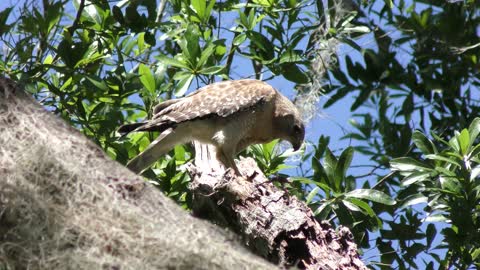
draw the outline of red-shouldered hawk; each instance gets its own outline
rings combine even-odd
[[[120,127],[118,131],[122,134],[139,131],[158,131],[162,133],[145,150],[127,164],[128,168],[136,173],[140,173],[173,148],[175,145],[195,141],[213,145],[217,148],[217,158],[228,168],[234,169],[237,175],[241,175],[236,166],[234,159],[235,155],[251,144],[264,143],[277,139],[288,140],[292,145],[294,150],[298,150],[303,143],[305,132],[304,124],[297,109],[291,101],[267,83],[257,80],[245,80],[226,81],[210,84],[182,98],[169,100],[161,103],[154,108],[152,119],[139,123],[127,124]]]

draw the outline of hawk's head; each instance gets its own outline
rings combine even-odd
[[[305,127],[302,119],[300,114],[294,104],[284,96],[281,96],[280,101],[276,106],[275,111],[275,115],[274,126],[275,132],[278,136],[278,138],[289,141],[295,151],[299,149],[302,145],[304,141],[305,133]]]
[[[301,147],[304,141],[305,133],[305,129],[303,121],[294,117],[292,121],[288,121],[286,122],[290,122],[288,128],[287,126],[288,130],[286,135],[288,136],[284,139],[289,141],[292,145],[293,149],[296,151]]]

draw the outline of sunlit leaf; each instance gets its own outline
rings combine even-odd
[[[452,164],[454,164],[458,166],[461,166],[458,160],[455,160],[449,157],[447,157],[437,154],[431,154],[424,157],[427,159],[436,160],[446,162]]]
[[[353,158],[354,151],[353,147],[347,147],[341,154],[339,158],[337,163],[335,175],[340,178],[344,178]]]
[[[409,171],[407,172],[414,171],[430,171],[432,170],[428,165],[409,157],[403,157],[399,158],[393,159],[390,162],[391,169],[397,171]]]
[[[154,94],[156,89],[155,80],[151,71],[150,68],[143,64],[140,64],[139,67],[140,80],[145,88],[151,93]]]
[[[414,194],[406,198],[401,202],[400,207],[401,208],[405,208],[414,205],[422,203],[427,203],[428,201],[428,197],[420,193],[418,194]]]
[[[316,187],[312,189],[307,196],[305,202],[308,204],[310,204],[317,194],[320,189],[319,187]]]
[[[416,146],[425,154],[432,154],[436,153],[436,150],[434,145],[423,133],[419,131],[415,131],[412,135],[412,139]]]
[[[350,197],[355,198],[364,199],[387,205],[393,205],[397,202],[394,202],[396,201],[386,194],[380,191],[371,189],[358,189],[345,193],[345,197],[350,198]]]
[[[346,202],[348,202],[354,205],[360,209],[360,211],[367,215],[373,217],[377,215],[375,213],[368,203],[365,202],[361,200],[354,198],[345,198],[347,199],[342,202],[349,208],[352,206],[347,206]]]
[[[211,75],[220,73],[224,68],[223,66],[211,66],[206,68],[205,68],[199,71],[199,73],[204,74]]]
[[[182,68],[190,70],[190,67],[185,63],[180,61],[173,58],[170,58],[166,56],[162,55],[157,55],[159,56],[156,56],[159,61],[166,65],[170,65],[175,67]]]
[[[183,96],[188,89],[194,77],[194,75],[192,74],[187,74],[180,79],[177,85],[177,87],[175,91],[175,95],[178,96]]]
[[[460,147],[460,153],[464,156],[467,152],[470,142],[470,137],[469,133],[467,129],[463,129],[459,135],[458,138],[458,143]]]
[[[417,182],[419,182],[429,180],[430,174],[431,173],[427,171],[427,172],[420,171],[418,172],[414,172],[410,174],[402,180],[401,184],[403,185],[401,186],[408,186]]]

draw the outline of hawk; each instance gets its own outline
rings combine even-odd
[[[289,141],[294,149],[298,150],[304,141],[305,131],[304,124],[297,109],[291,101],[267,83],[258,80],[245,79],[219,82],[208,85],[182,98],[168,100],[157,105],[153,111],[153,117],[145,122],[122,125],[118,131],[123,135],[133,132],[144,131],[157,131],[161,134],[141,153],[127,164],[128,168],[136,173],[140,173],[177,145],[193,141],[197,141],[215,146],[217,151],[217,159],[228,168],[232,168],[237,175],[241,175],[234,161],[235,155],[251,144],[265,143],[277,139]]]

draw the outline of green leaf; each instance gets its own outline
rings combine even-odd
[[[433,154],[437,152],[435,147],[432,141],[429,140],[423,133],[419,131],[415,131],[412,135],[412,139],[415,145],[425,154]]]
[[[480,152],[480,144],[476,144],[478,145],[475,145],[469,154],[468,154],[470,158],[475,157],[477,157]]]
[[[371,89],[367,88],[365,88],[360,90],[360,93],[353,104],[352,105],[350,109],[352,111],[354,111],[361,105],[369,98],[371,93]]]
[[[300,62],[303,60],[300,54],[301,52],[302,51],[294,50],[289,50],[281,55],[280,58],[279,62],[280,64],[287,63],[293,63]]]
[[[89,4],[91,5],[85,5],[84,10],[84,12],[86,12],[90,18],[98,24],[101,24],[102,19],[97,9],[97,6],[93,4]],[[79,4],[78,0],[74,1],[75,4],[77,9],[79,8]]]
[[[455,136],[451,138],[448,142],[448,145],[452,148],[453,148],[455,152],[460,153],[461,153],[461,149],[460,147],[458,138],[460,135],[458,131],[455,131]]]
[[[201,21],[205,21],[206,9],[206,1],[204,0],[191,0],[191,3],[193,8]]]
[[[458,139],[458,143],[460,147],[460,152],[463,156],[464,155],[467,153],[468,148],[470,144],[470,137],[469,133],[467,129],[463,129],[457,138]]]
[[[243,26],[249,30],[251,30],[248,27],[248,23],[246,14],[239,9],[238,8],[239,14],[240,22]]]
[[[428,224],[426,231],[426,234],[427,246],[430,247],[436,235],[437,234],[436,229],[434,224]]]
[[[156,89],[155,80],[150,68],[143,64],[140,64],[139,67],[140,80],[144,87],[152,94],[154,94]]]
[[[216,1],[214,0],[210,0],[208,4],[207,5],[205,12],[205,22],[208,21],[209,18],[211,14],[211,12],[213,8]]]
[[[336,173],[342,176],[345,176],[346,174],[347,169],[349,168],[352,160],[353,159],[354,149],[353,147],[347,147],[341,154],[338,160]]]
[[[477,261],[478,257],[479,259],[480,253],[480,248],[475,248],[471,254],[471,256],[473,261]]]
[[[206,48],[203,49],[201,53],[201,57],[199,59],[197,64],[197,68],[203,66],[208,59],[213,53],[215,50],[215,45],[212,43],[211,43],[207,45]]]
[[[248,18],[247,26],[249,30],[253,30],[256,24],[256,18],[255,9],[254,8],[250,9],[250,11],[247,20]]]
[[[426,155],[425,158],[428,159],[441,161],[456,165],[460,167],[461,166],[460,163],[456,160],[450,159],[452,158],[445,157],[441,155],[437,154],[429,154],[431,155]]]
[[[147,44],[151,46],[155,46],[156,45],[156,41],[155,37],[152,33],[147,31],[146,33],[145,31],[144,39]]]
[[[327,148],[326,151],[325,155],[324,162],[325,165],[323,167],[328,178],[329,183],[330,187],[335,189],[335,191],[339,191],[339,190],[335,183],[335,168],[337,167],[337,163],[338,161],[329,148]]]
[[[321,220],[326,220],[332,210],[332,206],[330,201],[322,203],[314,212],[314,215],[318,217]]]
[[[233,45],[237,47],[243,43],[243,41],[244,43],[247,37],[246,33],[242,33],[238,35],[234,38],[233,43]]]
[[[197,62],[197,58],[200,58],[201,54],[201,51],[199,41],[200,40],[198,28],[193,25],[189,25],[186,30],[184,35],[186,42],[186,46],[182,46],[182,53],[193,66],[197,66],[194,64]]]
[[[194,76],[193,74],[186,74],[186,75],[182,77],[179,81],[175,90],[175,96],[183,96],[188,89],[190,85],[192,80],[193,80]]]
[[[310,204],[314,198],[317,194],[320,189],[319,187],[316,187],[312,189],[307,196],[305,202],[308,204]]]
[[[125,20],[122,12],[120,8],[116,5],[115,4],[112,8],[113,17],[114,17],[116,21],[123,25],[125,24]]]
[[[345,202],[350,202],[356,206],[360,208],[363,213],[366,214],[371,217],[375,217],[376,215],[372,208],[371,208],[369,204],[361,200],[354,198],[345,198],[347,199],[342,202],[345,204]],[[347,204],[346,206],[348,207]]]
[[[409,157],[403,157],[399,158],[391,159],[390,163],[391,169],[395,171],[407,172],[416,171],[429,171],[433,170],[428,165]]]
[[[179,161],[185,161],[185,152],[186,154],[185,147],[182,145],[176,145],[174,149],[175,160],[178,162]]]
[[[13,7],[9,7],[0,12],[0,35],[2,35],[10,30],[11,27],[12,26],[7,24],[7,21],[10,14],[13,9]]]
[[[352,20],[354,20],[357,15],[357,12],[352,12],[347,14],[341,19],[340,19],[335,27],[337,29],[342,28],[349,24]]]
[[[470,142],[473,144],[476,139],[480,133],[480,118],[478,117],[476,117],[472,122],[469,127],[468,129],[470,136]]]
[[[410,206],[422,203],[427,203],[429,198],[420,193],[416,193],[418,194],[414,194],[404,199],[399,207],[400,208],[402,209]]]
[[[357,189],[350,192],[346,193],[345,192],[345,197],[348,198],[355,198],[364,199],[368,200],[387,205],[394,205],[396,202],[391,197],[384,193],[380,191],[372,189]]]
[[[390,9],[394,8],[393,7],[393,1],[391,0],[384,0],[385,5]]]
[[[354,151],[353,147],[349,147],[344,150],[340,156],[336,165],[335,172],[335,185],[337,190],[339,190],[341,185],[342,180],[345,178],[346,174],[347,171],[350,166],[353,156]]]
[[[309,79],[305,72],[300,69],[295,63],[285,63],[281,65],[281,72],[284,77],[288,80],[299,84],[304,84],[309,82]]]
[[[256,56],[262,60],[263,61],[267,61],[274,60],[275,54],[275,50],[274,46],[270,40],[264,35],[261,33],[253,31],[248,31],[247,35],[251,42],[250,45],[252,49],[256,52]]]
[[[457,195],[461,195],[462,188],[461,185],[457,179],[453,177],[446,177],[443,176],[439,177],[439,180],[443,190],[441,191],[447,191],[447,193]]]
[[[448,220],[448,218],[441,214],[433,214],[435,215],[430,215],[425,218],[424,222],[447,222]]]
[[[217,74],[221,72],[224,68],[223,66],[211,66],[206,68],[205,68],[199,71],[199,73],[209,75]]]
[[[303,184],[318,186],[320,188],[326,193],[333,192],[333,190],[327,185],[326,184],[311,180],[311,179],[303,177],[291,177],[289,178],[293,181],[297,181]]]
[[[473,168],[472,169],[470,173],[470,181],[474,181],[475,178],[479,175],[480,175],[480,165],[478,165]]]
[[[53,63],[53,58],[51,54],[49,54],[44,60],[43,64],[44,64],[48,65]]]
[[[361,208],[350,202],[346,200],[342,201],[342,203],[350,210],[356,212],[363,212]]]
[[[430,133],[435,140],[438,141],[447,146],[449,146],[449,143],[441,138],[441,137],[432,131]]]
[[[103,90],[104,91],[108,91],[108,89],[109,89],[107,85],[104,81],[99,78],[93,77],[94,76],[89,76],[87,75],[86,77],[93,85],[99,89]]]
[[[175,67],[182,68],[189,70],[191,70],[191,69],[187,64],[187,63],[171,58],[168,57],[164,55],[159,55],[158,54],[157,59],[165,65],[170,65]]]
[[[420,182],[425,181],[430,179],[430,172],[418,171],[420,172],[414,172],[410,174],[402,180],[401,185],[406,187],[417,182]]]
[[[456,173],[455,172],[445,168],[446,167],[441,167],[437,166],[436,168],[435,166],[435,170],[438,175],[442,175],[450,177],[456,177]]]
[[[343,33],[358,33],[363,34],[370,33],[371,31],[369,27],[365,26],[356,26],[352,27],[347,27],[343,28]]]

